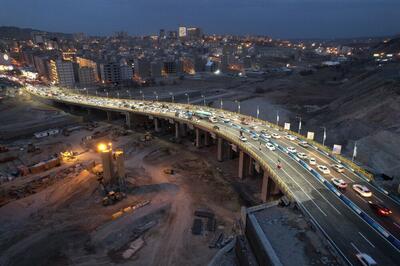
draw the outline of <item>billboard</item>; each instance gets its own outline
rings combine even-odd
[[[333,153],[336,154],[340,154],[341,152],[341,150],[342,146],[340,145],[334,144],[333,147]]]
[[[313,140],[314,138],[314,132],[307,132],[307,139]]]
[[[284,123],[284,129],[286,130],[290,130],[290,123]]]

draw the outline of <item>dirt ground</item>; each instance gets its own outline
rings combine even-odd
[[[20,177],[1,185],[2,195],[8,200],[0,209],[0,265],[126,265],[134,263],[138,265],[206,265],[219,249],[209,249],[208,244],[215,234],[204,230],[201,235],[192,235],[191,228],[195,217],[193,212],[198,208],[207,208],[215,213],[218,229],[223,230],[226,235],[231,235],[234,223],[239,216],[240,205],[238,196],[226,179],[227,174],[210,155],[210,149],[203,149],[198,152],[189,141],[182,144],[173,144],[162,138],[156,138],[148,142],[141,142],[142,133],[133,133],[116,138],[113,142],[114,147],[123,147],[126,155],[125,163],[127,174],[127,197],[115,205],[103,207],[101,203],[103,197],[97,179],[88,166],[90,161],[101,162],[98,154],[91,150],[85,150],[80,143],[81,138],[91,133],[81,129],[66,137],[60,135],[41,142],[41,147],[45,146],[46,142],[62,142],[57,151],[67,146],[81,153],[76,160],[44,173],[32,176]],[[121,210],[149,199],[150,204],[132,211],[125,212],[120,218],[112,220],[112,215]],[[142,242],[137,252],[128,258],[123,258],[134,240]],[[33,187],[29,193],[22,193],[18,198],[7,193],[27,186],[27,183]],[[163,173],[166,168],[175,170],[173,175]],[[55,150],[44,150],[43,154],[53,153]],[[184,145],[186,149],[176,145]],[[228,165],[227,172],[231,171]]]

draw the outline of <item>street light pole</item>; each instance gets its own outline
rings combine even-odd
[[[357,141],[355,141],[353,153],[352,158],[352,162],[354,162],[355,157],[356,159],[357,153]]]
[[[298,115],[299,121],[298,134],[300,134],[301,128],[301,123],[302,123],[300,115],[299,117]]]
[[[240,115],[240,101],[236,100],[235,101],[237,104],[237,111]]]
[[[190,97],[188,93],[185,93],[185,94],[187,97],[187,103],[189,106],[190,102]]]
[[[200,96],[203,98],[203,105],[206,106],[205,96],[203,95]]]
[[[257,120],[259,118],[259,114],[260,110],[259,111],[259,107],[257,104],[257,109],[256,116]]]
[[[279,124],[279,111],[277,111],[276,122],[277,127]]]
[[[220,99],[220,108],[222,111],[223,107],[223,101],[224,100]]]
[[[174,103],[174,96],[173,92],[170,92],[169,95],[171,95],[171,102]]]
[[[324,131],[323,136],[322,145],[325,146],[326,134],[326,127],[322,127]]]

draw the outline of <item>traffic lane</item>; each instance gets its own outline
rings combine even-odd
[[[353,221],[356,226],[350,226],[350,231],[352,231],[356,228],[358,228],[358,231],[356,235],[353,234],[349,239],[358,247],[364,251],[368,250],[367,254],[371,254],[375,259],[374,255],[376,247],[385,247],[391,249],[391,254],[395,254],[399,252],[388,242],[382,237],[371,227],[360,218],[349,208],[334,195],[329,191],[318,181],[316,182],[322,186],[318,188],[317,184],[313,184],[325,195],[323,196],[340,209],[341,215],[347,218],[346,221]],[[332,221],[331,226],[335,227],[339,224],[344,223],[345,220],[340,216],[334,215],[333,217],[329,216],[330,221]],[[300,165],[296,163],[298,166],[292,165],[289,160],[287,163],[288,168],[293,167],[299,171],[306,170]],[[345,231],[346,228],[341,227],[340,232],[347,232],[345,236],[351,232]],[[335,218],[342,218],[340,219],[334,219]],[[284,158],[283,161],[287,161]],[[375,255],[379,257],[379,254]],[[358,236],[357,242],[356,240]],[[386,249],[380,250],[382,251]]]
[[[381,203],[392,210],[392,213],[390,217],[383,217],[376,214],[371,208],[368,203],[366,199],[362,198],[357,192],[352,189],[352,182],[348,178],[347,174],[340,173],[335,170],[327,165],[330,169],[331,173],[330,173],[329,177],[321,173],[324,178],[330,181],[331,177],[335,177],[341,179],[343,179],[349,183],[348,187],[344,193],[347,196],[358,206],[369,215],[375,219],[397,238],[400,238],[400,211],[397,207],[392,205],[385,202],[378,196],[373,192],[373,196],[369,200],[379,203]],[[297,144],[296,148],[299,152],[303,152],[310,156],[307,149],[301,146]],[[365,184],[368,182],[357,182],[357,184]],[[312,167],[318,171],[316,166],[310,166]]]
[[[341,250],[348,250],[351,242],[358,247],[358,249],[371,255],[379,262],[383,265],[392,265],[394,262],[389,259],[379,251],[375,250],[376,244],[380,247],[390,245],[388,242],[375,233],[373,229],[366,224],[361,220],[337,198],[318,182],[314,184],[315,188],[312,193],[312,197],[328,216],[322,215],[315,211],[313,215],[318,215],[318,222],[324,221],[325,229],[330,237],[334,238],[335,243],[342,243],[342,247]],[[282,155],[278,157],[284,162],[282,168],[283,172],[287,171],[288,175],[300,177],[303,175],[298,173],[305,169],[299,165],[295,166]],[[327,199],[340,209],[340,216],[336,211],[326,204],[324,204],[326,198]],[[353,250],[347,253],[347,257],[351,257],[355,255]],[[322,192],[325,198],[322,198],[321,194],[315,192],[316,189]],[[303,186],[307,186],[307,182],[305,180],[299,185]],[[390,250],[394,254],[397,250]],[[277,155],[274,159],[278,159]],[[314,206],[308,206],[311,208]],[[274,152],[279,153],[279,151]],[[273,162],[274,160],[269,160]],[[354,230],[356,228],[359,230]]]
[[[368,254],[373,254],[373,251],[369,250],[371,248],[375,249],[376,241],[381,245],[391,245],[388,242],[375,232],[376,231],[358,217],[355,217],[355,213],[353,212],[346,206],[335,196],[329,191],[319,182],[317,183],[322,186],[317,188],[318,184],[313,184],[317,187],[313,190],[315,191],[319,189],[323,191],[327,195],[323,198],[320,193],[315,193],[312,195],[314,200],[319,197],[318,206],[328,198],[330,202],[335,202],[335,205],[341,206],[341,213],[344,209],[349,219],[356,219],[356,223],[360,223],[366,232],[358,231],[356,235],[351,237],[352,242],[351,243],[359,249],[364,251],[369,249]],[[274,160],[270,160],[273,162],[279,158],[286,163],[289,169],[295,167],[291,164],[295,161],[290,158],[283,152],[280,157],[276,156]],[[291,175],[296,176],[302,176],[302,174],[297,173],[300,171],[307,171],[302,167],[296,163],[298,168],[296,173],[290,173]],[[334,227],[341,223],[343,219],[341,219],[334,222],[334,223],[330,228]],[[321,206],[325,213],[330,209],[325,207]],[[392,263],[388,261],[386,262],[380,261],[383,263]],[[380,258],[380,259],[376,261],[384,260],[384,258]],[[256,149],[256,143],[253,143],[253,144]],[[303,178],[306,181],[307,178],[303,176]],[[330,217],[330,221],[333,221],[332,217]],[[343,232],[343,228],[338,231]],[[372,230],[372,238],[370,234]],[[336,234],[339,232],[334,232],[332,233]],[[375,259],[379,255],[375,255]],[[281,151],[276,151],[277,154]],[[283,166],[283,169],[288,169]],[[304,184],[299,186],[304,187]],[[397,252],[397,249],[392,251]],[[345,234],[348,235],[349,231]],[[317,180],[314,177],[313,180]],[[350,231],[354,231],[351,228]],[[369,240],[370,237],[373,240]],[[305,173],[309,173],[308,171]]]
[[[391,209],[393,212],[390,217],[384,217],[380,216],[373,210],[371,208],[368,203],[368,200],[365,199],[352,189],[352,185],[350,181],[348,187],[348,188],[341,192],[345,195],[362,210],[375,220],[398,239],[400,238],[400,225],[398,209]],[[341,178],[345,179],[342,174],[336,171],[331,167],[331,172],[329,176],[320,173],[324,178],[330,182],[331,177]],[[297,145],[296,149],[300,152],[304,152],[309,156],[308,150],[298,145]],[[288,147],[285,145],[290,145],[293,143],[287,143],[284,141],[280,141],[279,144],[285,147]],[[374,193],[370,200],[380,202]],[[316,166],[310,166],[312,167],[319,172]]]

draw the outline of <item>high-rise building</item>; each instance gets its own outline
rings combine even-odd
[[[187,38],[191,40],[198,40],[202,38],[202,32],[200,28],[194,27],[188,27],[186,33],[187,31]]]
[[[94,74],[94,69],[90,67],[79,67],[78,71],[79,81],[80,85],[84,86],[88,86],[92,85],[96,83],[95,72]]]
[[[165,39],[166,37],[165,30],[164,29],[160,29],[159,36],[160,39]]]
[[[178,35],[178,32],[176,31],[168,31],[168,39],[174,40],[177,39]]]
[[[162,75],[162,66],[163,66],[161,62],[157,61],[153,62],[151,62],[151,77],[156,78],[160,78]]]
[[[175,61],[168,61],[163,63],[163,73],[166,75],[170,75],[177,74],[177,65]]]
[[[56,61],[58,77],[60,86],[71,87],[75,86],[75,78],[73,62],[69,61],[58,60]]]
[[[121,77],[120,66],[118,63],[112,62],[108,62],[110,63],[105,63],[101,64],[101,69],[102,81],[105,83],[115,84],[119,84],[121,81]]]
[[[145,59],[137,59],[135,62],[134,67],[135,65],[135,77],[142,79],[149,78],[151,75],[151,66],[150,61],[149,61]]]
[[[182,26],[178,28],[179,38],[186,38],[187,36],[187,28],[183,26]]]
[[[133,69],[131,65],[127,64],[120,66],[121,80],[127,81],[128,80],[132,80],[133,76]]]
[[[85,58],[81,57],[77,57],[76,60],[76,61],[81,68],[86,67],[92,68],[94,73],[95,80],[96,82],[99,81],[99,76],[98,72],[97,63],[95,61]]]

